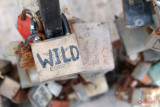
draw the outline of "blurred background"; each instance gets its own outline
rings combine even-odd
[[[111,27],[115,28],[115,26],[113,23],[115,15],[116,14],[121,14],[122,12],[122,5],[121,0],[70,0],[69,5],[71,9],[73,16],[77,17],[87,22],[109,22],[111,25]],[[12,61],[13,64],[16,63],[16,58],[14,57],[6,57],[2,54],[7,45],[12,41],[19,41],[23,40],[16,28],[17,20],[17,18],[20,12],[19,6],[17,0],[0,0],[0,59],[3,59]],[[113,88],[114,89],[110,89],[105,95],[97,97],[91,101],[79,105],[79,107],[118,107],[120,106],[125,107],[129,107],[130,105],[124,102],[122,102],[118,100],[115,98],[114,93],[115,89]],[[114,41],[118,39],[117,31],[115,30],[116,31],[112,33],[113,38],[111,39]]]

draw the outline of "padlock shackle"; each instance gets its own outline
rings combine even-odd
[[[22,12],[21,20],[24,21],[26,20],[26,16],[27,14],[34,18],[38,25],[38,32],[42,32],[43,29],[42,24],[39,18],[35,13],[28,9],[24,9]]]
[[[66,16],[62,13],[61,17],[63,29],[64,29],[64,35],[71,34],[71,30],[67,19]]]
[[[34,33],[36,34],[31,34],[30,37],[29,35],[25,41],[25,47],[26,49],[28,45],[30,41],[30,40],[37,36],[37,37],[41,37],[43,41],[44,40],[47,38],[43,35],[45,34],[39,33]]]

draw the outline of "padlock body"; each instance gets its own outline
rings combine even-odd
[[[30,25],[31,23],[31,18],[28,16],[26,16],[26,20],[21,20],[21,18],[22,14],[18,16],[17,27],[17,29],[23,38],[25,39],[30,35],[31,35]]]

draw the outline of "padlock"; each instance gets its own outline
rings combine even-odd
[[[41,85],[39,86],[34,88],[30,91],[28,96],[31,103],[36,107],[46,107],[50,102],[52,98],[52,95],[48,89],[45,85]]]
[[[125,23],[126,27],[130,27],[130,28],[149,25],[153,25],[154,23],[153,24],[153,19],[152,17],[153,11],[151,2],[146,2],[146,0],[123,0],[123,4],[124,14]]]
[[[83,84],[82,83],[78,83],[80,84],[74,85],[72,86],[75,92],[81,101],[87,101],[89,98],[87,95],[86,91]]]
[[[143,83],[143,81],[145,85],[146,84],[151,84],[151,82],[149,78],[147,82],[146,80],[145,82],[142,80],[146,79],[147,80],[147,76],[146,78],[148,72],[150,69],[152,65],[152,63],[142,62],[138,64],[134,70],[131,75],[134,79],[138,80]]]
[[[112,71],[114,68],[114,61],[113,57],[112,48],[111,40],[109,30],[108,23],[80,23],[78,24],[73,24],[73,26],[77,39],[81,54],[84,67],[84,73],[99,72],[108,71]]]
[[[71,35],[64,36],[59,38],[52,39],[45,41],[31,44],[32,50],[33,55],[36,66],[40,81],[45,81],[68,75],[72,75],[76,73],[79,73],[84,71],[83,63],[82,62],[80,52],[78,46],[77,40],[76,39],[75,34],[71,34]]]
[[[152,81],[154,85],[156,85],[160,87],[160,74],[159,76],[160,63],[156,63],[158,64],[153,65],[149,71],[148,70],[148,74]]]
[[[158,62],[156,61],[160,60],[160,53],[156,51],[152,50],[147,50],[143,52],[143,57],[144,61],[149,62]]]
[[[51,93],[56,97],[58,97],[60,94],[62,90],[63,86],[53,81],[52,81],[48,83],[47,86]]]
[[[153,50],[160,52],[160,26],[158,29],[152,32],[152,33],[148,38],[146,42],[146,47],[147,47]]]
[[[6,76],[5,77],[0,86],[0,95],[1,95],[11,100],[11,98],[12,100],[15,95],[16,95],[20,88],[20,84],[12,79]]]
[[[145,45],[145,43],[147,39],[148,35],[145,29],[145,27],[136,28],[132,29],[129,29],[124,26],[124,20],[121,18],[119,18],[115,20],[116,27],[119,34],[122,39],[126,52],[127,56],[134,55],[139,53],[147,49]]]
[[[160,94],[160,89],[158,88],[138,88],[136,89],[135,89],[133,93],[132,98],[131,106],[134,107],[158,107],[160,106],[159,101],[160,103],[160,96],[159,98]]]
[[[17,28],[19,32],[25,40],[26,38],[27,40],[27,37],[34,33],[41,32],[42,30],[42,25],[37,15],[29,10],[27,9],[25,9],[21,12],[23,13],[19,15],[18,18],[17,24]],[[27,16],[28,13],[31,17]],[[30,18],[32,17],[35,19]]]

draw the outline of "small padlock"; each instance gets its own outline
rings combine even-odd
[[[25,9],[21,12],[23,13],[19,15],[18,18],[17,25],[17,29],[24,39],[28,39],[26,38],[32,34],[39,32],[37,31],[42,31],[42,26],[40,21],[37,15],[29,10],[27,9]],[[32,18],[28,16],[27,15],[28,13],[31,17],[32,15]]]
[[[48,88],[52,94],[56,97],[58,97],[60,94],[62,90],[63,86],[53,81],[51,82],[49,82],[47,88],[48,86]]]
[[[72,86],[77,95],[80,99],[80,100],[85,101],[87,101],[89,98],[87,95],[86,91],[83,84],[81,83],[78,84],[73,86]]]
[[[36,107],[46,107],[48,105],[52,98],[52,95],[48,89],[45,85],[40,85],[40,86],[33,88],[29,93],[29,99],[32,104]]]
[[[20,84],[12,79],[6,76],[5,76],[3,81],[2,82],[0,86],[0,95],[1,95],[11,100],[11,98],[12,100],[15,95],[16,95],[20,88]]]

